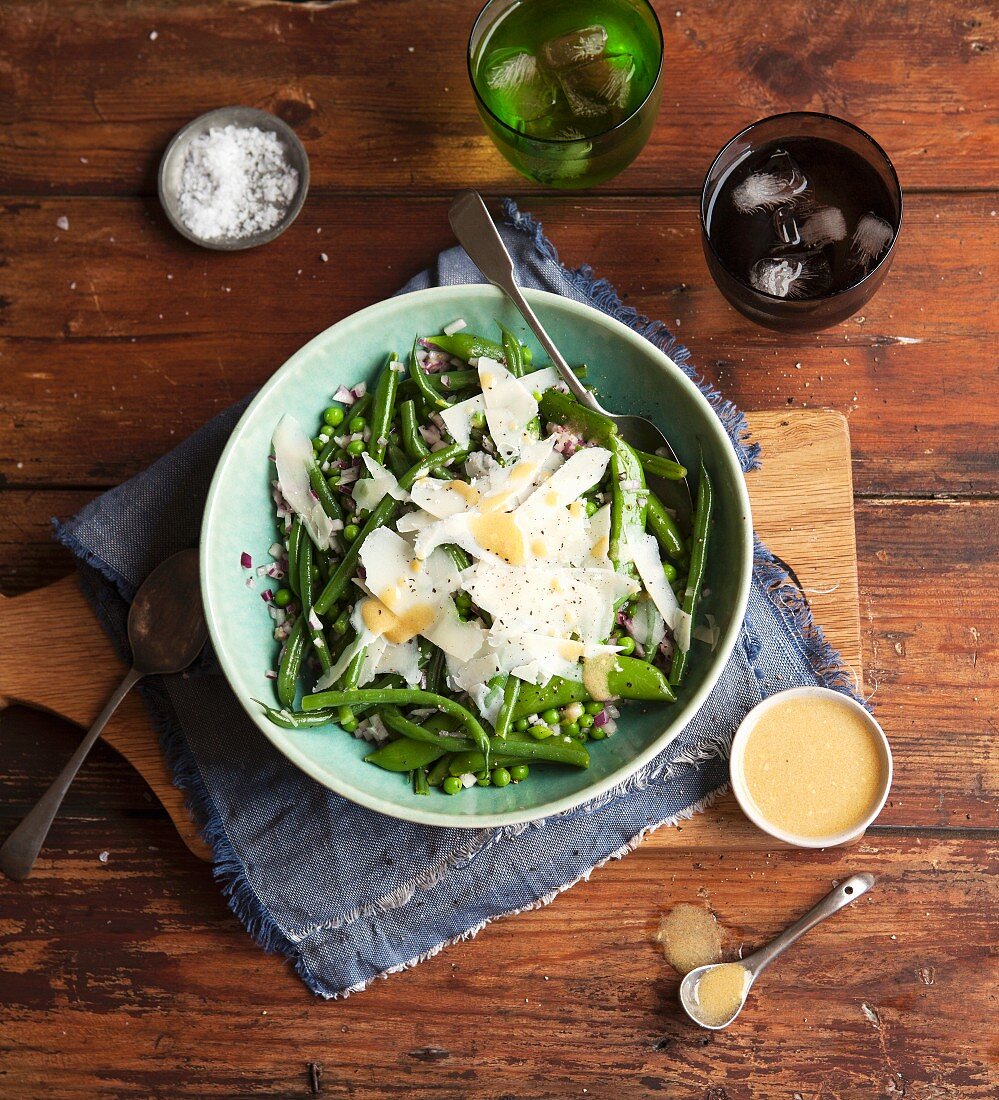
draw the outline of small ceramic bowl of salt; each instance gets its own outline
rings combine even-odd
[[[188,240],[214,250],[238,250],[254,247],[275,239],[297,218],[310,184],[307,153],[293,130],[279,118],[261,110],[239,106],[216,109],[191,121],[172,138],[161,159],[158,184],[160,201],[171,224]]]

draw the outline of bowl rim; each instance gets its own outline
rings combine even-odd
[[[208,549],[216,521],[223,477],[248,421],[269,398],[300,357],[305,357],[340,326],[373,315],[401,297],[416,304],[454,298],[456,292],[474,299],[502,300],[502,292],[487,283],[429,288],[381,301],[355,312],[323,330],[291,355],[258,391],[231,432],[213,474],[203,512],[199,551],[201,591],[209,634],[222,672],[247,715],[278,751],[317,782],[360,805],[398,819],[437,826],[480,829],[525,823],[567,812],[627,782],[635,772],[665,749],[689,724],[719,680],[740,635],[748,602],[753,560],[753,529],[748,491],[738,458],[722,423],[695,383],[660,349],[620,321],[591,306],[552,292],[524,288],[524,293],[531,305],[549,306],[599,322],[642,353],[660,361],[660,368],[702,405],[722,463],[728,465],[742,519],[743,544],[739,585],[732,616],[711,657],[716,663],[711,675],[681,706],[668,710],[669,731],[660,733],[648,746],[607,776],[577,792],[554,799],[534,808],[456,816],[443,811],[403,806],[349,784],[333,770],[322,767],[297,745],[288,732],[271,724],[237,685],[236,669],[219,636]]]
[[[887,736],[875,717],[858,701],[845,693],[819,685],[804,685],[775,693],[762,700],[747,713],[734,736],[730,756],[730,778],[732,790],[743,813],[757,828],[778,840],[797,848],[816,849],[840,846],[860,837],[880,814],[887,800],[893,780],[893,756]],[[749,791],[745,778],[744,759],[748,738],[763,714],[788,698],[818,697],[835,699],[837,703],[860,715],[879,743],[885,770],[883,785],[872,809],[857,826],[823,837],[806,837],[786,831],[768,821],[759,810]]]
[[[215,251],[238,251],[258,247],[275,239],[287,230],[298,217],[308,193],[310,181],[309,158],[304,146],[292,127],[278,116],[258,108],[237,104],[212,109],[192,119],[174,133],[164,150],[157,169],[157,194],[160,206],[172,227],[186,239],[199,246]],[[232,124],[236,115],[240,118],[239,126],[251,126],[260,123],[276,133],[293,148],[300,161],[298,187],[282,218],[271,228],[244,238],[226,238],[206,239],[194,234],[174,212],[166,200],[167,186],[166,178],[168,165],[175,150],[193,131],[208,128],[214,122],[224,125]]]
[[[867,284],[886,264],[890,267],[904,220],[904,196],[896,168],[885,150],[875,138],[861,127],[841,117],[820,111],[789,111],[767,116],[756,120],[725,141],[712,160],[706,172],[700,191],[698,216],[702,239],[724,271],[739,284],[766,300],[784,304],[793,301],[806,304],[831,302]],[[897,225],[893,226],[893,236],[888,248],[872,269],[856,282],[843,289],[809,299],[788,299],[752,287],[735,273],[722,258],[711,238],[705,218],[705,198],[715,166],[734,143],[747,136],[758,127],[768,123],[801,119],[823,119],[855,132],[865,139],[882,158],[894,182],[894,191],[898,204]],[[794,133],[788,133],[785,137],[794,137]]]

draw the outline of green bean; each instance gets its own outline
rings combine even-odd
[[[450,774],[449,769],[451,754],[449,753],[436,761],[436,762],[430,770],[428,776],[428,785],[432,787],[439,787],[445,778]]]
[[[435,707],[447,714],[460,718],[475,744],[488,756],[489,740],[485,731],[475,716],[466,708],[454,700],[442,695],[417,689],[399,689],[379,690],[363,689],[326,691],[305,696],[301,705],[306,712],[332,706],[341,706],[359,703],[410,705]]]
[[[362,647],[352,658],[338,681],[340,688],[342,692],[352,692],[357,686],[367,651],[367,647]],[[343,702],[339,705],[338,714],[338,722],[342,725],[356,717],[349,703]],[[308,710],[313,708],[306,707],[303,699],[303,709]]]
[[[438,694],[446,689],[445,677],[446,659],[444,652],[435,646],[427,668],[427,689]]]
[[[297,683],[306,642],[305,621],[304,615],[299,615],[284,645],[279,663],[276,688],[279,701],[287,708],[294,704]]]
[[[429,406],[436,408],[447,408],[449,404],[441,395],[431,380],[430,376],[422,367],[417,356],[417,352],[419,345],[419,337],[417,337],[413,345],[409,365],[409,374],[423,398]]]
[[[296,596],[300,596],[299,579],[297,565],[299,558],[299,549],[303,531],[301,522],[297,517],[293,520],[287,543],[289,568],[288,581],[290,589]]]
[[[513,712],[517,705],[521,688],[522,681],[513,675],[507,677],[504,687],[504,695],[503,702],[496,720],[494,730],[496,738],[504,738],[508,736],[513,719]]]
[[[394,498],[386,494],[370,514],[359,534],[348,547],[336,570],[314,603],[317,614],[324,615],[344,593],[354,573],[361,546],[372,531],[388,522],[395,514],[400,505]],[[400,487],[408,491],[419,478],[438,466],[446,466],[455,461],[462,461],[467,453],[456,444],[433,453],[414,465],[399,481]]]
[[[380,715],[386,726],[403,737],[451,750],[467,749],[473,747],[472,741],[439,733],[424,725],[420,725],[407,718],[394,706],[384,706],[379,709]]]
[[[643,469],[633,448],[617,435],[612,435],[608,441],[611,457],[612,493],[609,556],[615,564],[621,563],[622,547],[635,535],[644,534],[646,524],[648,495]]]
[[[388,743],[365,757],[365,761],[392,772],[409,772],[434,762],[442,756],[446,750],[437,746],[403,737]]]
[[[411,399],[401,403],[400,408],[401,430],[402,443],[406,453],[413,462],[418,462],[426,458],[430,452],[418,429],[415,404]]]
[[[642,466],[646,473],[668,480],[679,480],[685,478],[688,472],[686,468],[680,464],[663,456],[642,451],[636,449],[636,453]]]
[[[314,650],[325,673],[332,666],[332,659],[325,635],[321,627],[316,627],[309,619],[309,614],[312,608],[312,597],[314,578],[314,550],[311,538],[302,538],[299,542],[299,555],[297,567],[302,605],[301,616],[305,621]]]
[[[396,478],[402,477],[408,469],[411,464],[409,456],[399,447],[395,443],[390,441],[388,445],[387,454],[387,463],[388,467]]]
[[[420,767],[414,770],[413,788],[416,795],[424,796],[429,795],[429,785],[427,777],[427,767]]]
[[[324,511],[330,520],[342,522],[342,511],[317,463],[313,461],[309,467],[309,478],[312,489]]]
[[[683,610],[690,618],[690,625],[692,629],[702,589],[706,563],[710,524],[713,508],[713,487],[702,457],[700,463],[700,474],[692,530],[691,560],[683,602]],[[674,653],[669,675],[669,683],[677,687],[684,678],[689,658],[689,649],[682,652],[678,645]]]
[[[372,407],[370,422],[371,437],[369,447],[372,457],[380,463],[384,462],[388,439],[389,429],[394,415],[397,389],[399,380],[399,372],[392,367],[398,361],[393,351],[389,356],[378,377]]]
[[[666,555],[679,564],[683,564],[688,557],[685,541],[675,520],[655,493],[649,492],[646,521],[647,526],[655,536]]]
[[[317,728],[331,723],[335,717],[335,712],[333,708],[328,708],[306,714],[302,712],[296,712],[273,708],[258,700],[254,700],[262,709],[266,717],[273,723],[279,727],[292,730]]]

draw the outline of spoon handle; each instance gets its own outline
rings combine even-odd
[[[508,295],[533,331],[575,398],[588,407],[599,412],[599,405],[577,377],[552,341],[516,283],[513,262],[480,195],[475,190],[466,190],[458,195],[449,208],[449,220],[457,238],[485,278]]]
[[[57,778],[6,840],[0,849],[0,870],[10,878],[19,881],[26,879],[30,873],[66,793],[85,759],[111,716],[129,691],[142,676],[133,668],[128,673]]]
[[[741,961],[755,976],[769,963],[806,932],[868,892],[875,885],[876,878],[867,872],[852,876],[840,883],[815,906],[771,942]]]

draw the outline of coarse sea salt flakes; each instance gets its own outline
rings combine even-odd
[[[279,222],[296,194],[299,179],[297,170],[289,164],[283,145],[275,134],[257,128],[229,126],[213,129],[191,141],[182,171],[179,204],[181,220],[191,232],[202,239],[243,238],[272,228]]]

